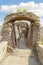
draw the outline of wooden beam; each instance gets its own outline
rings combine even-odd
[[[33,29],[34,23],[32,23],[30,24],[31,28],[31,31],[29,43],[29,46],[32,47],[33,41],[33,35],[34,27]]]
[[[12,23],[12,31],[11,35],[13,47],[15,48],[16,44],[16,38],[15,34],[14,23]]]

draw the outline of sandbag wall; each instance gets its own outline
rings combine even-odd
[[[3,42],[5,40],[6,41],[10,40],[11,34],[11,29],[10,25],[6,24],[4,24],[1,32]]]

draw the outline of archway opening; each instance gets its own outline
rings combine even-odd
[[[21,49],[25,49],[29,48],[29,41],[31,29],[30,24],[31,24],[30,21],[24,20],[19,20],[21,21],[16,21],[12,24],[14,24],[13,30],[14,32],[13,38],[14,36],[15,40],[14,38],[15,42],[14,41],[12,42],[16,45],[14,46]]]
[[[7,35],[10,31],[8,32],[7,33],[4,37],[5,38],[1,37],[4,39],[4,38],[9,39],[11,40],[8,40],[10,44],[11,41],[11,43],[14,47],[15,49],[16,45],[15,42],[16,44],[16,38],[15,29],[14,29],[16,25],[15,24],[14,25],[15,21],[25,20],[30,21],[30,29],[31,27],[30,32],[30,37],[28,39],[30,48],[31,47],[36,46],[37,42],[39,38],[38,37],[39,24],[39,17],[34,14],[30,12],[22,12],[18,13],[13,13],[6,16],[5,19],[4,28],[5,26],[9,28],[10,24],[11,24],[11,36],[12,37],[8,36],[9,38],[6,37]],[[28,28],[25,29],[25,25],[21,26],[23,25],[19,25],[18,29],[20,27],[24,33],[24,30],[22,29],[28,30],[26,29]],[[9,26],[8,25],[9,23]],[[6,30],[5,29],[5,31],[6,31]],[[19,31],[20,31],[20,30],[19,29]],[[35,33],[35,34],[34,35],[34,33]],[[3,37],[3,34],[2,35]]]

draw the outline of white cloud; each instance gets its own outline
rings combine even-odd
[[[6,12],[17,12],[17,9],[20,9],[22,12],[24,8],[25,9],[30,12],[32,12],[41,17],[42,15],[43,17],[43,3],[38,3],[38,4],[32,1],[31,1],[27,3],[21,3],[18,5],[8,5],[10,6],[6,5],[2,5],[1,8],[1,12],[5,11]]]
[[[1,13],[2,12],[9,12],[9,13],[13,12],[17,12],[17,10],[24,11],[22,10],[26,10],[28,12],[32,12],[40,17],[43,17],[43,3],[36,3],[33,1],[31,1],[27,3],[23,3],[23,2],[18,5],[4,5],[0,6]],[[43,19],[39,20],[41,21],[40,25],[41,24],[42,27],[43,25],[43,21],[42,23]]]
[[[43,6],[42,8],[43,4],[43,3],[39,3],[37,4],[31,1],[31,2],[26,3],[22,3],[18,5],[18,8],[21,9],[25,9],[26,8],[28,12],[32,12],[37,15],[41,17],[42,15],[43,17]]]
[[[6,5],[2,5],[1,8],[1,12],[5,11],[6,12],[17,12],[17,8],[21,10],[22,11],[24,10],[22,9],[27,9],[27,11],[32,12],[38,15],[39,16],[43,16],[43,3],[38,3],[38,4],[32,1],[31,1],[27,3],[21,3],[18,5],[8,5],[10,6]]]
[[[1,12],[4,12],[2,11],[7,12],[16,12],[17,10],[17,5],[9,5],[11,6],[6,5],[2,5],[1,8]]]

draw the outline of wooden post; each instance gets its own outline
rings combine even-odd
[[[28,37],[28,33],[29,35],[28,31],[29,27],[28,29],[28,25],[27,23],[27,27],[26,30],[27,28],[26,32],[26,36],[28,45],[29,45],[28,40],[29,42]]]
[[[31,29],[30,38],[29,43],[29,47],[32,47],[33,41],[33,32],[34,30],[33,29],[34,23],[31,22],[30,27],[31,25]]]
[[[20,37],[20,32],[19,25],[17,25],[18,27],[18,31]]]
[[[16,40],[15,33],[14,23],[12,21],[12,31],[11,35],[13,47],[15,48],[16,44]]]

